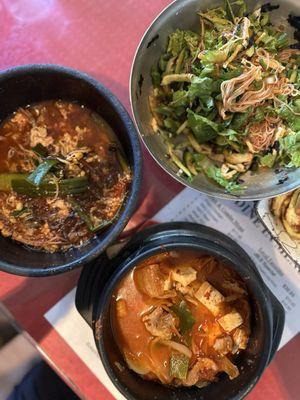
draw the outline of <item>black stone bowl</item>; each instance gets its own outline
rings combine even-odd
[[[128,400],[241,400],[251,391],[272,359],[280,342],[284,325],[285,316],[283,307],[265,285],[253,262],[240,246],[227,236],[213,229],[200,225],[184,222],[173,222],[164,224],[158,224],[135,235],[132,239],[119,253],[115,258],[109,260],[106,255],[102,255],[94,264],[84,268],[81,274],[76,294],[76,307],[83,317],[93,329],[96,346],[104,366],[112,382]],[[222,374],[219,381],[204,388],[188,387],[177,388],[166,386],[154,381],[146,381],[127,367],[119,348],[111,323],[110,314],[111,297],[122,278],[139,263],[152,255],[168,250],[179,250],[190,249],[199,253],[212,255],[223,261],[237,272],[246,284],[249,292],[252,312],[251,325],[251,334],[247,348],[236,361],[241,374],[235,379],[230,381],[226,374]]]
[[[109,244],[113,242],[124,228],[132,215],[136,207],[141,180],[142,160],[142,155],[138,136],[128,113],[116,97],[100,83],[86,74],[72,69],[55,65],[24,65],[0,72],[0,122],[19,107],[37,102],[54,99],[60,99],[78,102],[85,105],[99,114],[108,122],[121,142],[132,169],[133,178],[129,193],[118,218],[115,223],[104,232],[99,233],[86,244],[78,248],[73,248],[65,252],[48,253],[31,249],[11,239],[0,236],[0,269],[13,274],[29,276],[44,276],[57,274],[71,270],[92,260],[101,254]]]

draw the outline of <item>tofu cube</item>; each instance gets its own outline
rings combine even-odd
[[[211,311],[214,316],[217,316],[221,311],[222,303],[224,302],[225,298],[221,293],[212,286],[209,282],[206,281],[202,283],[202,284],[198,290],[195,294],[195,296],[205,307]]]
[[[183,287],[184,287],[188,286],[191,282],[195,281],[197,277],[197,271],[191,267],[187,266],[181,266],[183,267],[179,267],[172,271],[171,275],[173,280],[180,283]]]
[[[226,332],[230,332],[234,329],[240,326],[243,322],[243,320],[240,314],[235,310],[233,310],[233,311],[225,315],[218,319],[218,321],[221,326]]]

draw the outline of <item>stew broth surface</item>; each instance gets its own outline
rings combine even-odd
[[[190,386],[195,385],[202,387],[217,380],[219,372],[226,372],[232,380],[239,375],[239,370],[234,363],[237,355],[246,348],[250,332],[250,307],[247,289],[240,277],[232,270],[213,257],[187,251],[178,251],[153,256],[141,263],[122,279],[113,296],[112,309],[112,324],[116,340],[129,367],[146,379],[154,379],[166,384]]]
[[[50,100],[20,108],[0,125],[0,227],[2,235],[8,236],[27,245],[48,251],[65,250],[73,246],[80,246],[92,237],[96,232],[112,223],[126,196],[131,180],[131,174],[120,145],[112,129],[100,116],[84,106],[75,103],[58,100]],[[50,161],[54,164],[45,175],[37,187],[28,182],[28,176],[39,168],[46,169]]]

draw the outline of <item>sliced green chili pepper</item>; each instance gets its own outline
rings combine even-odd
[[[182,335],[186,333],[191,330],[195,322],[195,320],[192,314],[185,301],[183,300],[178,304],[176,304],[169,308],[179,317],[179,330]]]
[[[58,163],[58,160],[54,159],[48,159],[46,160],[40,164],[38,166],[27,178],[28,182],[29,182],[36,186],[39,186],[47,174],[51,169],[52,167]]]
[[[170,360],[170,376],[180,379],[185,379],[187,375],[188,371],[189,362],[189,358],[182,354],[174,353],[172,353]]]

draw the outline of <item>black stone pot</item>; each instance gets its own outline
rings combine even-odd
[[[108,374],[115,385],[126,398],[132,400],[239,400],[245,397],[255,385],[275,354],[281,338],[284,325],[285,316],[283,308],[264,283],[253,262],[240,246],[228,237],[213,229],[200,225],[184,222],[158,224],[135,235],[131,240],[119,253],[115,258],[109,260],[106,255],[102,255],[93,265],[86,266],[83,270],[79,282],[76,295],[76,306],[78,310],[93,330],[95,340],[101,359]],[[128,368],[114,339],[110,321],[110,306],[111,296],[122,277],[141,261],[154,254],[167,250],[189,249],[196,250],[203,254],[211,254],[223,261],[237,271],[246,284],[250,295],[252,311],[252,331],[247,349],[239,356],[238,363],[241,374],[231,382],[225,374],[221,376],[220,381],[201,389],[195,387],[189,388],[173,388],[154,382],[144,380]]]
[[[49,253],[33,250],[0,235],[0,270],[19,275],[32,276],[42,276],[58,274],[72,269],[92,260],[101,254],[109,244],[113,242],[125,227],[136,207],[141,180],[142,160],[142,155],[138,136],[131,120],[126,110],[115,96],[101,84],[86,74],[72,69],[55,65],[42,65],[37,64],[17,67],[0,72],[0,122],[19,107],[33,103],[53,99],[59,99],[75,101],[85,105],[101,115],[111,126],[121,142],[132,169],[133,179],[128,197],[120,213],[118,220],[104,232],[100,233],[83,246],[64,252]]]

